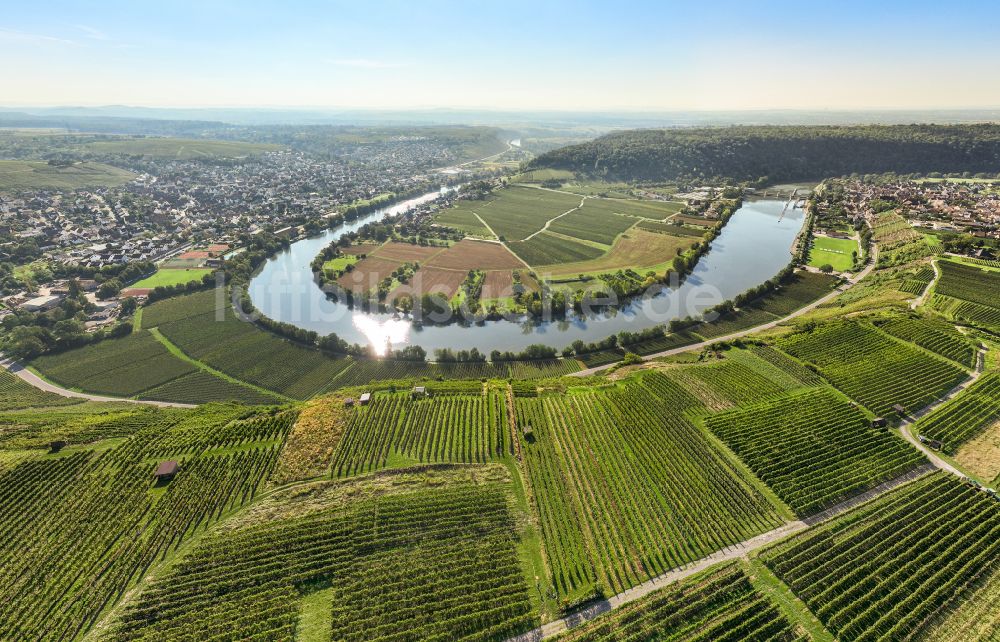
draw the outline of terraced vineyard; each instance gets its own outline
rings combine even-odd
[[[979,578],[993,569],[1000,560],[1000,505],[986,494],[944,473],[934,473],[881,497],[822,526],[813,528],[768,551],[763,558],[766,565],[798,595],[833,634],[843,641],[862,641],[912,639],[926,630],[928,620],[960,604]]]
[[[126,609],[105,638],[109,640],[137,640],[152,637],[210,639],[216,636],[231,639],[301,639],[308,636],[347,641],[414,639],[500,640],[538,624],[516,549],[515,522],[508,503],[509,482],[431,485],[417,474],[398,479],[399,487],[371,495],[367,481],[313,486],[314,498],[329,493],[328,501],[299,507],[293,498],[270,503],[270,517],[246,520],[206,539],[169,572],[142,592]]]
[[[753,485],[746,474],[715,449],[682,412],[700,406],[697,398],[664,374],[649,378],[649,387],[634,383],[604,391],[516,398],[517,428],[522,433],[530,426],[531,437],[523,440],[520,446],[533,490],[555,588],[565,603],[598,592],[613,593],[777,525],[782,520],[777,511]]]
[[[779,340],[775,345],[795,357],[816,367],[823,376],[846,394],[880,416],[894,415],[893,405],[900,404],[908,411],[918,410],[930,404],[967,377],[966,371],[951,362],[932,356],[917,348],[891,338],[866,323],[850,321],[838,321],[821,325],[810,331],[803,331]]]
[[[171,427],[151,424],[116,447],[103,451],[81,450],[57,456],[29,459],[0,472],[0,597],[6,607],[0,611],[0,639],[71,639],[92,625],[100,613],[150,568],[202,527],[250,500],[271,471],[278,455],[278,443],[294,418],[294,413],[258,420],[237,421],[247,410],[236,407],[208,407],[195,413],[169,413],[170,417],[191,419]],[[180,459],[180,472],[166,488],[153,490],[153,473],[158,457]]]
[[[702,640],[767,640],[777,642],[789,642],[808,639],[807,635],[797,633],[796,628],[769,599],[754,587],[745,572],[736,565],[730,563],[661,590],[576,628],[557,638],[561,642],[592,642],[654,639],[675,642]]]
[[[968,337],[957,330],[954,325],[923,318],[899,317],[877,324],[878,328],[890,335],[915,344],[960,364],[970,369],[974,367],[977,356],[976,346]]]
[[[943,445],[943,450],[949,453],[954,453],[960,445],[971,439],[1000,418],[1000,373],[991,372],[984,375],[975,383],[955,398],[925,417],[921,418],[915,425],[916,432],[929,438],[940,441]]]
[[[725,442],[777,495],[800,515],[810,515],[897,476],[925,462],[924,457],[902,440],[880,429],[872,428],[869,420],[856,408],[831,390],[820,388],[802,393],[786,395],[758,404],[711,416],[706,421],[708,428]]]
[[[379,392],[374,394],[370,404],[353,410],[333,462],[334,474],[338,476],[354,475],[385,467],[400,457],[412,462],[453,462],[484,463],[509,452],[510,433],[506,405],[502,392],[494,390],[486,394],[453,394],[427,399],[412,400],[407,392]]]

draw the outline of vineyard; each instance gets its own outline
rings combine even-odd
[[[934,270],[931,266],[925,265],[912,272],[904,275],[899,286],[900,291],[918,296],[924,292],[924,291],[934,278]]]
[[[651,373],[641,380],[608,390],[515,398],[518,431],[523,434],[530,426],[531,438],[524,438],[520,446],[534,493],[554,585],[564,605],[598,592],[613,593],[780,524],[782,518],[741,469],[720,454],[682,412],[700,407],[698,399],[666,375]]]
[[[194,366],[171,355],[164,346],[148,333],[139,333],[116,339],[108,339],[92,345],[51,355],[44,355],[35,359],[32,364],[54,381],[69,387],[86,387],[88,391],[125,397],[130,397],[181,376],[195,371]]]
[[[140,399],[167,401],[196,404],[220,400],[230,400],[248,404],[272,404],[282,402],[277,396],[262,393],[250,387],[230,382],[203,371],[195,371],[145,391],[139,395]]]
[[[951,324],[939,322],[931,319],[907,317],[897,317],[882,323],[876,322],[877,327],[891,336],[913,343],[971,369],[975,366],[977,352],[975,344]]]
[[[825,323],[813,329],[799,332],[777,341],[776,346],[795,357],[814,366],[831,383],[878,415],[889,416],[894,414],[893,406],[900,403],[908,412],[918,410],[930,404],[967,377],[966,371],[951,362],[933,356],[917,348],[891,338],[870,325],[852,321]]]
[[[970,321],[989,327],[1000,327],[1000,272],[987,270],[950,261],[943,260],[938,262],[941,275],[935,287],[931,303],[932,307],[956,318]]]
[[[1000,570],[994,569],[987,573],[989,577],[951,613],[942,615],[926,628],[923,638],[940,642],[967,642],[971,640],[978,642],[1000,642],[1000,574]]]
[[[51,379],[67,387],[116,396],[191,403],[236,399],[249,404],[271,404],[282,398],[305,399],[324,392],[386,380],[422,378],[537,378],[558,376],[581,370],[576,359],[555,359],[490,363],[484,362],[429,363],[399,360],[375,360],[328,356],[318,350],[288,341],[236,318],[228,305],[220,319],[216,317],[214,292],[201,292],[161,300],[143,309],[143,329],[122,339],[106,340],[94,345],[36,359],[31,364]],[[176,356],[148,330],[152,329],[176,350],[250,387],[218,377]]]
[[[839,639],[864,641],[909,639],[920,634],[930,618],[945,613],[961,601],[984,573],[989,573],[1000,560],[1000,505],[987,495],[943,472],[928,475],[817,528],[813,528],[764,554],[764,562]]]
[[[810,515],[912,469],[925,461],[922,455],[903,441],[885,431],[871,427],[870,421],[856,408],[829,389],[820,388],[801,393],[786,395],[758,404],[710,416],[706,422],[708,428],[728,445],[760,479],[769,485],[779,497],[800,515]]]
[[[228,526],[224,532],[206,538],[164,576],[150,584],[123,612],[106,637],[117,641],[155,638],[182,639],[289,639],[308,636],[345,641],[415,639],[499,640],[537,625],[516,547],[516,526],[507,495],[510,482],[432,484],[411,473],[395,488],[378,490],[378,480],[350,482],[348,486],[314,485],[314,495],[330,490],[341,493],[330,500],[296,508],[294,496],[272,504],[269,518]]]
[[[701,640],[767,640],[777,642],[790,642],[809,639],[807,635],[797,633],[796,628],[769,599],[752,585],[747,574],[736,565],[730,564],[706,572],[661,590],[583,625],[558,638],[559,642],[615,642],[625,640],[658,640],[674,642]]]
[[[878,266],[881,268],[906,264],[931,255],[932,251],[923,236],[912,228],[907,220],[895,212],[887,212],[879,215],[873,227],[873,240],[879,244]]]
[[[190,418],[167,428],[159,424],[140,430],[116,447],[104,450],[77,450],[66,455],[30,459],[0,473],[0,564],[0,598],[7,607],[0,612],[0,639],[71,639],[86,630],[121,593],[198,530],[248,501],[268,476],[277,458],[279,443],[295,414],[246,416],[246,408],[210,406],[193,413],[170,413],[171,418]],[[180,471],[166,488],[153,487],[153,473],[157,459],[170,456],[180,461]]]
[[[696,326],[693,331],[705,339],[710,339],[774,321],[786,316],[830,292],[838,279],[826,274],[807,272],[797,272],[790,282],[782,284],[780,288],[744,305],[737,311],[723,315],[714,321]]]
[[[738,406],[756,403],[785,393],[803,386],[801,378],[787,370],[746,350],[730,350],[725,353],[725,358],[717,362],[694,366],[679,368],[672,372],[672,377],[685,387],[708,411],[719,411]]]
[[[46,449],[52,441],[61,440],[70,445],[88,444],[105,439],[127,438],[142,430],[149,431],[166,428],[174,424],[184,416],[184,411],[169,409],[156,409],[146,406],[86,402],[67,406],[24,409],[20,412],[10,411],[0,414],[0,448],[8,452],[23,449]]]
[[[70,398],[42,391],[23,381],[18,377],[4,369],[0,369],[0,411],[4,411],[35,406],[58,406],[78,404],[83,400],[76,398]]]
[[[334,474],[338,476],[354,475],[383,468],[401,459],[407,463],[457,462],[485,463],[510,452],[510,434],[506,405],[502,391],[491,391],[487,394],[453,394],[413,400],[408,392],[387,392],[374,393],[371,402],[351,411],[333,461]]]
[[[915,425],[916,432],[930,438],[941,442],[943,451],[954,454],[960,445],[973,438],[1000,418],[1000,373],[991,372],[986,374],[957,397],[918,421]]]

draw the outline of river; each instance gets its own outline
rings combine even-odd
[[[319,236],[299,240],[266,262],[250,283],[249,292],[255,306],[268,317],[326,335],[333,332],[350,343],[370,344],[381,353],[388,343],[394,350],[415,343],[431,353],[438,348],[519,351],[532,344],[543,343],[560,349],[578,339],[589,343],[624,330],[636,331],[698,313],[771,278],[790,262],[790,248],[804,221],[803,210],[784,210],[784,200],[748,200],[732,217],[689,276],[677,287],[636,299],[616,310],[548,322],[506,319],[466,325],[418,326],[406,318],[363,312],[329,300],[313,279],[310,264],[316,255],[333,240],[368,223],[438,198],[440,193],[435,192],[379,210]]]

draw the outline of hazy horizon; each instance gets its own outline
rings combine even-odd
[[[644,112],[986,110],[1000,108],[1000,85],[991,80],[1000,63],[993,28],[1000,16],[1000,5],[976,1],[958,2],[946,12],[928,2],[839,3],[834,11],[826,4],[801,2],[631,3],[614,5],[569,2],[484,4],[447,2],[314,3],[301,1],[281,4],[180,1],[161,6],[114,1],[98,6],[63,0],[44,5],[11,5],[0,19],[0,55],[19,62],[0,73],[5,91],[0,103],[9,107],[116,106],[204,109],[367,110],[421,110],[438,109],[579,112]]]

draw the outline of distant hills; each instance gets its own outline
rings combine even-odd
[[[904,173],[961,172],[996,174],[1000,171],[1000,124],[966,124],[960,125],[773,126],[748,126],[633,130],[611,133],[591,141],[554,150],[538,157],[529,164],[530,169],[546,168],[568,170],[583,175],[614,180],[726,179],[781,181],[813,179],[828,176],[890,172]]]

